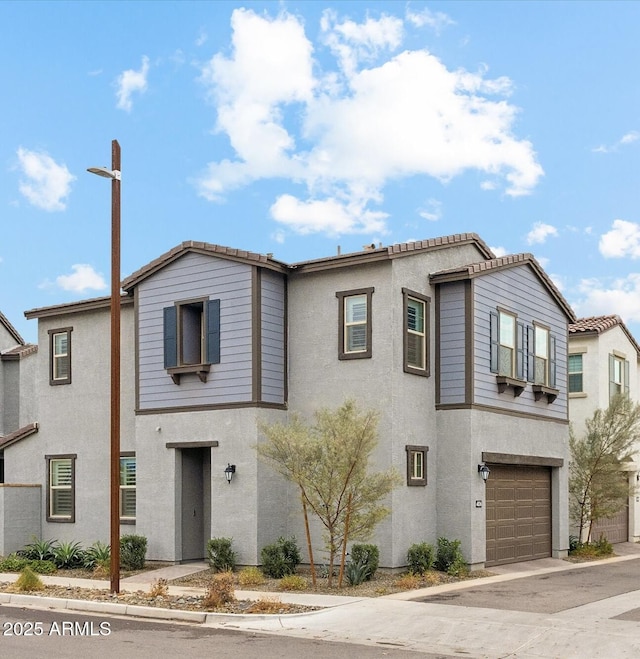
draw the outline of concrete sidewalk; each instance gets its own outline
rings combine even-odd
[[[412,601],[428,595],[570,570],[582,570],[584,575],[596,575],[598,566],[640,559],[640,544],[626,544],[616,546],[617,557],[596,562],[573,564],[563,560],[549,559],[493,568],[494,576],[377,598],[360,598],[294,593],[277,593],[280,600],[327,607],[315,612],[296,615],[234,615],[170,610],[113,603],[66,600],[0,593],[0,603],[39,608],[51,608],[192,622],[206,626],[362,644],[400,647],[422,652],[471,657],[544,657],[565,659],[599,657],[634,658],[640,655],[640,617],[636,620],[634,612],[640,611],[640,590],[551,614],[547,614]],[[148,591],[150,584],[160,578],[171,579],[206,568],[206,564],[187,564],[167,567],[122,580],[122,589]],[[109,588],[108,582],[45,577],[45,582],[73,586]],[[170,586],[170,594],[201,594],[201,589]],[[235,591],[238,599],[257,599],[265,595],[259,592]],[[13,581],[18,575],[0,575],[0,581]]]

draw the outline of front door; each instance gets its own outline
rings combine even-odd
[[[205,543],[208,538],[209,520],[207,500],[210,489],[210,448],[186,448],[181,450],[182,458],[181,513],[182,549],[182,561],[203,559],[205,555]]]

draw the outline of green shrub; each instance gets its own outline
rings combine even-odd
[[[94,569],[110,561],[110,546],[100,541],[98,541],[85,550],[84,557],[84,567],[88,569]]]
[[[63,542],[53,546],[53,561],[58,569],[75,569],[83,566],[84,560],[84,552],[80,542]]]
[[[599,556],[605,556],[613,554],[613,549],[612,545],[602,533],[599,539],[594,543],[596,550],[596,554]]]
[[[213,538],[208,541],[207,548],[208,559],[212,568],[219,572],[232,572],[236,564],[236,557],[235,553],[232,549],[232,538],[224,538]]]
[[[294,536],[288,539],[280,537],[276,542],[266,546],[261,550],[262,568],[265,575],[272,578],[281,578],[287,575],[294,574],[300,562],[300,553]]]
[[[449,540],[443,537],[439,537],[437,543],[437,547],[436,568],[453,576],[459,576],[460,572],[466,565],[460,549],[461,540]]]
[[[15,584],[19,591],[28,591],[43,590],[45,586],[39,576],[35,574],[33,570],[28,566],[23,568],[23,569]]]
[[[25,568],[29,564],[29,560],[25,558],[20,557],[15,554],[12,554],[7,557],[1,560],[0,561],[0,572],[19,572]]]
[[[263,584],[265,581],[265,577],[262,571],[258,567],[250,566],[242,569],[238,575],[238,584],[241,586],[254,586]]]
[[[49,560],[30,560],[29,563],[29,567],[35,572],[41,574],[52,574],[58,571],[54,562]]]
[[[120,567],[126,570],[139,570],[144,568],[147,548],[147,537],[140,535],[125,535],[120,538]]]
[[[412,574],[422,575],[433,567],[435,560],[435,553],[433,545],[423,542],[421,543],[415,543],[410,546],[407,555],[409,570]]]
[[[377,571],[379,563],[379,550],[377,546],[372,544],[354,544],[351,548],[350,555],[352,563],[360,563],[364,562],[367,566],[368,572],[365,580],[371,580]]]
[[[57,542],[56,540],[39,540],[34,536],[33,542],[28,544],[22,549],[16,552],[19,556],[32,560],[48,560],[50,561],[54,559],[54,549]]]

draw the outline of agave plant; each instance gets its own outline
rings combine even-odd
[[[74,543],[70,542],[56,544],[53,550],[53,561],[59,569],[71,569],[81,567],[84,561],[84,552],[79,541]]]
[[[17,553],[22,557],[31,560],[53,560],[54,556],[54,551],[57,541],[55,540],[38,540],[34,535],[33,542],[28,544],[21,550]]]
[[[88,569],[93,569],[99,566],[109,565],[110,557],[110,545],[98,541],[84,551],[84,567]]]

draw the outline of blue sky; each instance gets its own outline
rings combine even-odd
[[[372,242],[387,244],[469,231],[478,233],[498,254],[533,252],[580,316],[618,313],[640,339],[640,86],[638,82],[640,3],[632,2],[0,2],[0,164],[0,308],[27,341],[36,341],[36,321],[25,321],[24,310],[109,294],[110,242],[110,183],[85,172],[88,166],[110,166],[112,138],[122,147],[122,276],[127,275],[184,240],[200,240],[266,253],[289,263],[357,250]]]

